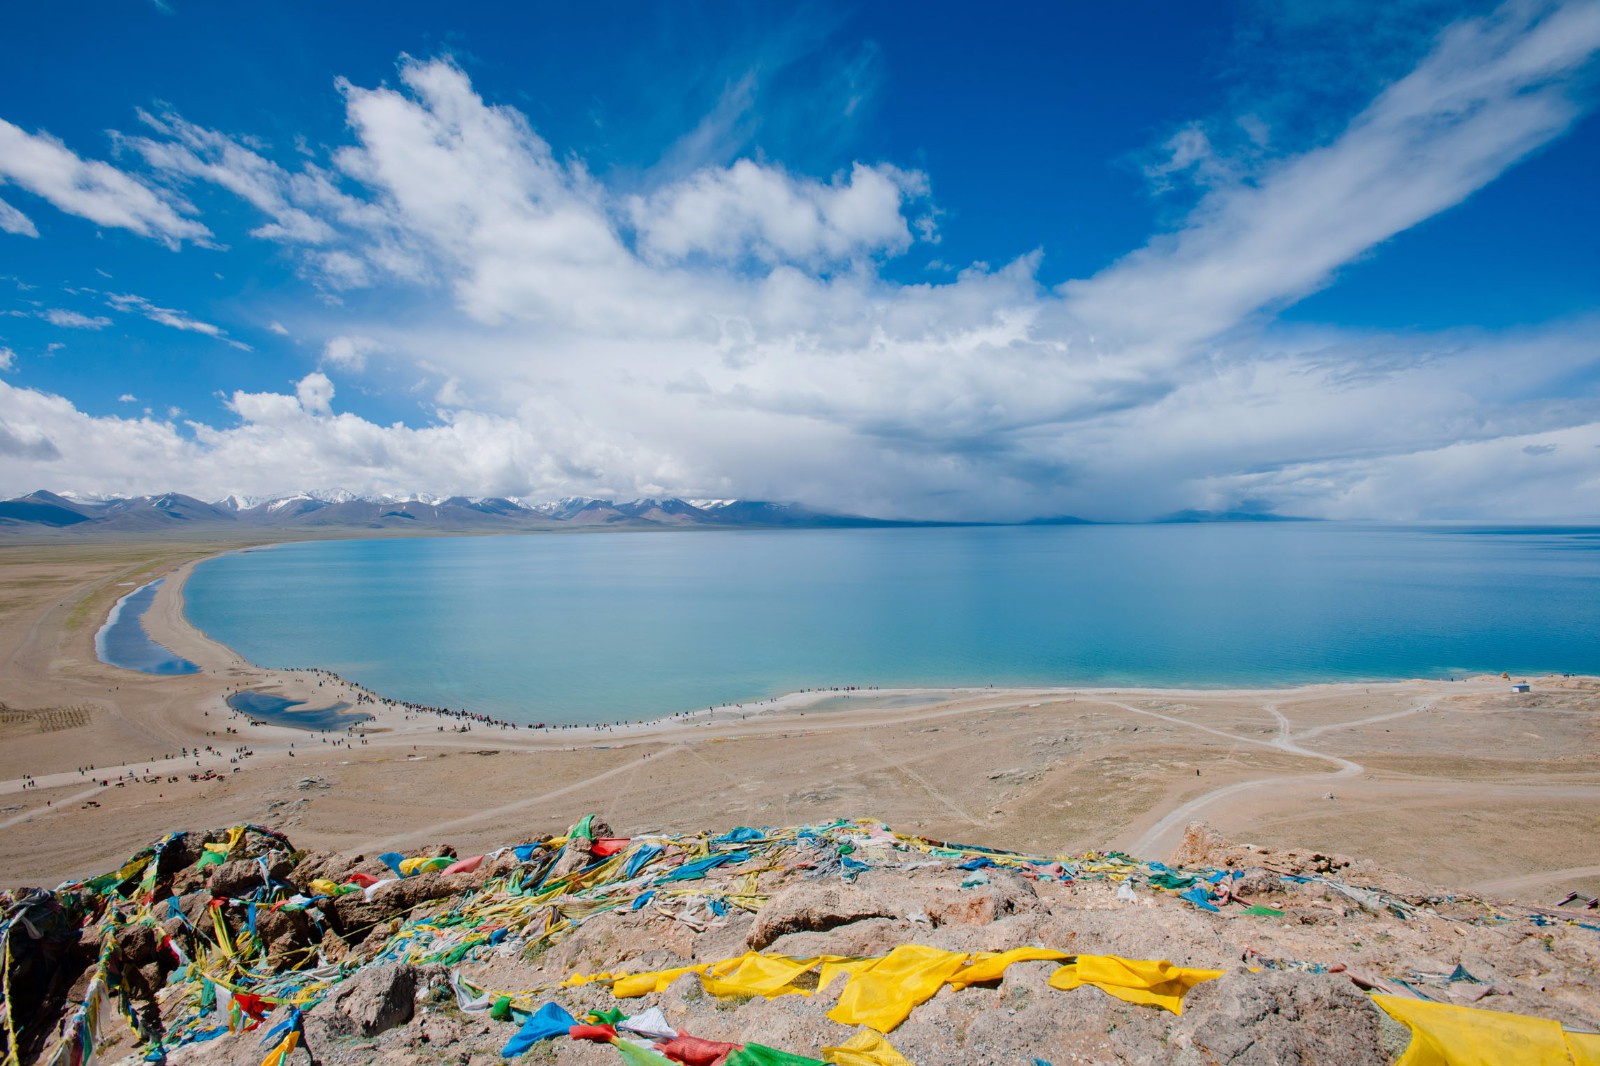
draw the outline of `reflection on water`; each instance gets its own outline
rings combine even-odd
[[[271,694],[247,691],[230,695],[226,701],[232,709],[254,720],[268,724],[313,731],[342,731],[351,726],[370,719],[371,715],[343,713],[349,708],[349,704],[341,702],[325,708],[293,709],[305,705],[305,700],[291,700]]]

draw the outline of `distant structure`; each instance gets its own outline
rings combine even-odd
[[[1518,683],[1512,685],[1512,692],[1517,693],[1526,693],[1531,691],[1531,685],[1527,683]]]

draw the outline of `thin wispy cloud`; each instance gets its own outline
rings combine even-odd
[[[40,317],[52,325],[66,328],[99,330],[111,325],[111,318],[98,315],[92,316],[66,309],[50,308],[37,313]]]
[[[108,306],[122,312],[141,315],[151,321],[177,330],[197,333],[217,339],[241,350],[250,351],[250,345],[228,338],[226,330],[214,324],[197,319],[180,310],[158,306],[142,296],[131,294],[107,294],[106,299]]]
[[[197,241],[210,238],[210,231],[193,217],[194,207],[181,199],[165,194],[106,162],[83,159],[58,140],[45,133],[31,134],[0,118],[0,182],[9,182],[35,195],[65,213],[81,217],[100,225],[121,228],[176,248],[184,240]],[[32,224],[18,230],[20,212],[10,207],[0,217],[12,220],[6,229],[31,235]]]

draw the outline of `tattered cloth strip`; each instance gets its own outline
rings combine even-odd
[[[828,1016],[845,1025],[865,1025],[883,1034],[891,1031],[947,984],[956,989],[1000,980],[1008,966],[1023,961],[1063,961],[1049,980],[1052,987],[1067,990],[1090,984],[1128,1002],[1152,1005],[1180,1014],[1182,997],[1195,985],[1222,976],[1223,970],[1180,968],[1165,960],[1131,960],[1113,956],[1071,955],[1047,948],[1025,947],[1002,952],[954,952],[913,943],[897,947],[884,956],[864,958],[829,956],[797,958],[753,952],[717,962],[652,972],[581,974],[566,979],[561,988],[608,982],[615,998],[630,998],[663,991],[683,975],[697,974],[707,992],[720,997],[806,995],[826,989],[838,976],[847,978],[839,1000]]]

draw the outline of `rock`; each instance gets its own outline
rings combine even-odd
[[[263,885],[261,863],[253,859],[226,862],[214,868],[209,884],[212,895],[218,897],[236,898],[246,896]],[[268,860],[268,873],[274,881],[281,882],[287,881],[293,870],[286,856],[275,856]]]
[[[1219,831],[1202,822],[1191,822],[1186,828],[1183,839],[1168,861],[1173,866],[1220,866],[1226,854],[1233,846]]]
[[[211,895],[209,891],[201,889],[190,893],[179,898],[180,909],[191,925],[198,929],[210,930],[211,922],[208,914]]]
[[[295,968],[316,957],[312,947],[317,941],[318,936],[308,915],[303,911],[280,908],[275,910],[258,908],[257,933],[267,952],[269,959],[275,968]]]
[[[157,882],[171,879],[179,873],[193,866],[203,853],[203,841],[202,834],[191,832],[177,834],[163,846],[157,862]]]
[[[1267,870],[1251,870],[1233,884],[1233,891],[1237,894],[1249,897],[1279,893],[1285,889],[1277,874]]]
[[[329,962],[337,964],[342,962],[349,954],[350,950],[348,945],[334,930],[330,928],[324,930],[318,945],[319,954]]]
[[[434,872],[426,872],[379,888],[370,901],[360,891],[336,898],[327,911],[341,934],[350,944],[359,943],[374,926],[396,916],[403,915],[419,904],[455,894],[459,886],[452,880]]]
[[[203,887],[206,883],[203,872],[191,867],[180,872],[173,877],[168,887],[171,895],[180,896],[185,896]]]
[[[448,857],[453,860],[459,857],[457,850],[452,844],[435,844],[421,847],[409,854],[420,856],[439,857]]]
[[[363,856],[346,856],[326,851],[309,851],[304,853],[289,875],[289,880],[303,893],[311,893],[310,885],[313,880],[326,879],[339,883],[356,866],[365,861]]]
[[[758,914],[746,941],[752,949],[761,950],[786,934],[797,932],[820,932],[872,918],[889,918],[894,916],[894,909],[858,884],[803,882],[782,889]]]
[[[413,1016],[417,979],[416,967],[403,963],[391,963],[365,969],[333,990],[311,1013],[335,1035],[375,1036],[396,1026],[406,1024]]]
[[[1387,1066],[1391,1058],[1382,1048],[1378,1010],[1343,976],[1272,970],[1251,973],[1239,970],[1198,986],[1185,997],[1183,1015],[1174,1029],[1173,1043],[1180,1051],[1178,1063],[1235,1066],[1301,1066],[1335,1062],[1345,1066]]]
[[[116,946],[126,966],[137,968],[156,961],[157,952],[157,940],[155,931],[150,925],[126,925],[115,931]]]
[[[593,861],[587,849],[582,842],[568,844],[561,853],[544,879],[546,884],[552,884],[565,878],[588,865]]]
[[[993,868],[984,870],[989,882],[966,889],[958,887],[967,875],[964,871],[909,872],[893,870],[868,870],[854,882],[800,880],[780,889],[757,915],[746,940],[749,947],[760,951],[787,933],[820,932],[871,919],[903,919],[915,913],[918,922],[935,928],[948,925],[986,925],[1009,915],[1043,912],[1044,908],[1030,882],[1010,871]]]

